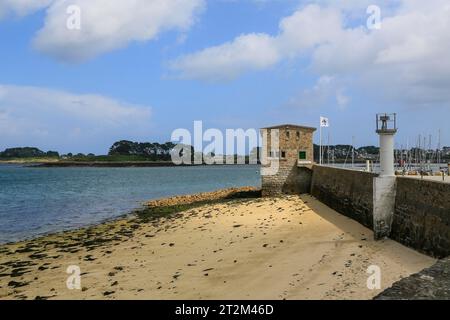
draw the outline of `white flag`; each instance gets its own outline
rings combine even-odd
[[[320,126],[323,127],[329,127],[329,119],[324,117],[320,117]]]

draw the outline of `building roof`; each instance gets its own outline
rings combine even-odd
[[[303,126],[299,125],[287,124],[281,124],[283,125],[279,125],[267,127],[261,128],[262,129],[278,129],[285,128],[283,129],[289,128],[298,129],[309,130],[316,131],[317,129],[313,127]]]

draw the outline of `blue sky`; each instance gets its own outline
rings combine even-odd
[[[418,134],[433,135],[433,146],[437,143],[438,128],[442,130],[442,144],[450,145],[450,130],[448,124],[450,113],[450,63],[445,61],[450,48],[448,5],[444,1],[432,0],[426,7],[419,1],[342,1],[339,5],[332,1],[220,0],[213,1],[195,0],[136,0],[136,7],[128,7],[123,1],[87,0],[58,0],[20,1],[0,0],[0,149],[17,146],[32,146],[64,152],[105,153],[113,142],[120,139],[166,142],[175,128],[192,128],[194,120],[203,120],[205,128],[256,128],[281,123],[292,123],[316,126],[321,115],[330,117],[332,143],[350,143],[354,135],[357,145],[377,145],[377,137],[374,131],[374,117],[377,112],[399,112],[399,130],[396,143],[415,145]],[[67,5],[76,3],[81,9],[81,30],[68,30],[65,26]],[[381,29],[368,29],[366,22],[368,18],[367,6],[374,3],[381,9]]]

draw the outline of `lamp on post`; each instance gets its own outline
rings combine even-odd
[[[397,132],[396,119],[396,113],[390,114],[385,113],[381,114],[376,114],[376,131],[380,138],[380,163],[381,171],[380,176],[395,176],[394,165],[394,137]]]

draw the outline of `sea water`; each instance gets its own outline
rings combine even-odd
[[[16,165],[0,165],[0,243],[12,242],[45,234],[86,226],[120,216],[142,206],[145,201],[170,196],[212,191],[224,188],[247,186],[260,186],[260,176],[259,167],[254,165],[142,168],[35,168]]]

